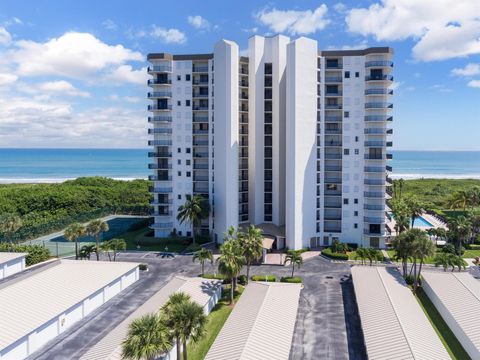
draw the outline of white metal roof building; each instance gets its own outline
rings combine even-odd
[[[296,320],[301,286],[300,284],[251,282],[246,288],[206,356],[205,360],[235,360],[240,359],[259,360],[272,359],[279,360],[288,359]]]
[[[14,360],[23,359],[39,349],[48,342],[90,313],[124,289],[139,279],[138,264],[134,263],[61,260],[46,266],[25,276],[10,282],[0,289],[0,360]]]
[[[171,294],[175,292],[184,292],[191,296],[191,298],[204,308],[207,315],[215,305],[221,296],[221,281],[215,280],[209,280],[201,278],[186,278],[177,276],[170,281],[141,306],[85,353],[80,360],[121,360],[121,344],[128,332],[128,325],[135,319],[139,318],[145,314],[158,311],[166,302]],[[175,346],[170,353],[169,359],[176,358]]]
[[[428,296],[459,341],[470,356],[474,359],[480,359],[480,324],[477,319],[477,315],[480,311],[480,281],[476,279],[468,273],[434,272],[423,272],[423,281],[422,286]]]
[[[0,252],[0,280],[19,272],[23,271],[25,268],[25,261],[26,253],[20,253]]]
[[[451,359],[420,306],[398,270],[394,268],[362,266],[354,266],[351,271],[367,352],[369,359],[381,360],[408,359]]]

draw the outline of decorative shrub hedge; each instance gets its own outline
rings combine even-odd
[[[287,277],[281,277],[280,282],[289,283],[302,283],[302,278],[298,276],[291,277],[289,276]]]
[[[46,248],[42,246],[38,245],[22,245],[7,243],[0,243],[0,252],[14,252],[27,253],[26,260],[26,266],[30,266],[47,260],[51,257],[50,251]]]
[[[148,269],[148,264],[144,263],[140,263],[142,264],[139,264],[139,270],[140,270],[144,271]]]
[[[349,259],[348,254],[340,253],[333,253],[331,249],[329,248],[322,250],[321,254],[331,259],[338,260],[347,260]]]
[[[251,275],[251,280],[254,281],[272,282],[276,282],[276,276],[272,275],[253,275],[252,277]]]

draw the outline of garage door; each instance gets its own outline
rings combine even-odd
[[[29,350],[30,354],[37,350],[46,343],[58,335],[58,320],[57,318],[45,324],[41,327],[34,332],[36,333],[31,334],[29,338]]]
[[[5,272],[4,276],[6,277],[14,274],[18,272],[22,271],[22,262],[17,260],[11,262],[6,264]]]
[[[84,313],[85,317],[87,315],[97,308],[103,304],[103,289],[97,292],[84,301]]]
[[[105,289],[105,301],[107,301],[114,297],[116,295],[121,291],[121,279],[117,279],[116,281],[108,285]]]
[[[28,339],[24,338],[6,348],[2,351],[0,353],[0,358],[3,360],[14,360],[23,359],[27,357],[28,355],[28,347],[27,340]]]
[[[76,322],[82,319],[83,315],[83,311],[82,306],[80,303],[73,308],[66,312],[60,319],[60,333],[62,332],[72,325]]]

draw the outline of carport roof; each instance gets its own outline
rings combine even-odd
[[[414,359],[451,359],[420,306],[397,269],[392,268],[369,266],[354,266],[351,271],[368,357],[375,360]]]
[[[66,311],[131,270],[137,267],[138,263],[90,261],[61,260],[31,273],[26,276],[13,281],[0,289],[0,349],[3,349]]]
[[[28,254],[26,253],[22,253],[4,252],[0,252],[0,264],[3,264],[12,260],[24,257]]]
[[[296,320],[301,286],[300,284],[251,282],[246,288],[206,356],[205,360],[271,359],[282,360],[288,360]]]

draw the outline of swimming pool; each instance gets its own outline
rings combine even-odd
[[[426,228],[424,227],[430,228],[434,227],[432,224],[422,217],[421,216],[414,219],[414,227],[419,227]],[[411,217],[409,220],[409,224],[411,224]],[[394,218],[393,214],[391,214],[392,218]]]

